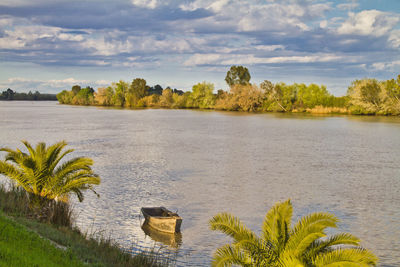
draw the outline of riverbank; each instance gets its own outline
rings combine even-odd
[[[59,226],[54,224],[41,222],[27,215],[24,205],[25,200],[22,196],[22,190],[15,189],[7,190],[4,186],[0,186],[0,266],[161,266],[170,266],[171,259],[150,250],[133,255],[126,251],[121,249],[117,243],[113,241],[111,237],[107,238],[98,233],[83,233],[77,228],[73,227]]]
[[[319,114],[383,115],[400,115],[400,74],[396,80],[378,81],[374,79],[354,80],[349,87],[345,96],[337,97],[330,93],[324,85],[310,84],[292,84],[278,83],[274,84],[267,80],[258,85],[249,83],[249,81],[231,84],[229,82],[229,91],[219,90],[215,93],[214,84],[205,82],[199,83],[193,86],[191,91],[173,90],[169,88],[163,89],[157,84],[157,91],[152,87],[147,86],[145,79],[135,78],[131,84],[121,81],[105,88],[100,88],[96,91],[90,87],[82,88],[78,85],[73,86],[70,91],[65,90],[56,95],[60,104],[110,106],[130,108],[162,108],[183,109],[187,108],[252,112],[301,112]]]

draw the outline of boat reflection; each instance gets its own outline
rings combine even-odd
[[[156,241],[173,248],[179,248],[179,247],[182,243],[182,234],[180,233],[167,233],[156,230],[148,225],[148,224],[144,223],[141,227],[145,234],[149,236],[152,240]]]

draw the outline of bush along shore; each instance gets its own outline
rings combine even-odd
[[[7,153],[4,161],[0,160],[0,173],[11,179],[9,184],[0,184],[0,266],[168,266],[173,264],[173,255],[163,255],[150,249],[133,255],[127,250],[121,249],[118,244],[109,237],[105,237],[98,233],[83,233],[74,226],[74,215],[68,200],[72,193],[76,194],[79,200],[83,200],[83,192],[95,185],[100,183],[100,178],[91,170],[92,160],[88,158],[78,157],[58,164],[65,155],[73,151],[71,150],[62,151],[67,144],[63,141],[48,147],[43,143],[39,143],[34,149],[28,142],[24,143],[29,153],[25,153],[20,150],[12,150],[8,148],[0,148]],[[132,246],[131,251],[141,251]]]
[[[184,92],[176,89],[167,88],[163,89],[160,85],[148,86],[146,80],[137,77],[130,83],[121,80],[106,87],[95,90],[89,86],[84,88],[79,85],[73,86],[71,90],[65,90],[56,95],[60,104],[109,106],[132,108],[165,108],[182,109],[186,108],[254,112],[305,112],[319,114],[345,114],[368,115],[400,115],[400,75],[395,79],[380,81],[373,79],[354,80],[348,88],[347,95],[339,97],[330,94],[325,86],[313,84],[308,85],[298,84],[273,83],[266,80],[259,85],[250,83],[250,74],[247,68],[240,66],[232,66],[226,75],[225,80],[229,86],[229,91],[219,90],[214,94],[214,84],[206,82],[199,83],[193,86],[191,91]]]

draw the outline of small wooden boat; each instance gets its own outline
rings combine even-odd
[[[171,233],[180,233],[180,227],[182,222],[182,218],[176,213],[171,212],[164,207],[144,207],[140,209],[146,219],[144,223],[157,230],[162,232]]]

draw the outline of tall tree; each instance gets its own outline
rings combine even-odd
[[[276,86],[271,82],[268,80],[264,80],[260,85],[261,90],[263,90],[265,95],[267,99],[276,104],[284,111],[286,112],[287,111],[285,107],[281,104],[282,100],[283,93],[280,86]]]
[[[382,93],[381,95],[383,85],[374,79],[365,79],[353,81],[351,85],[348,89],[347,94],[350,100],[350,109],[353,113],[366,114],[375,114],[380,111],[381,107],[382,97]]]
[[[81,86],[77,85],[73,85],[75,86],[72,86],[71,92],[72,91],[74,95],[79,94],[77,93],[81,90]]]
[[[133,80],[128,90],[128,92],[133,94],[137,99],[143,98],[144,96],[148,95],[149,86],[147,86],[146,81],[145,79],[137,78]]]
[[[376,266],[377,258],[373,253],[359,246],[360,240],[356,237],[348,233],[338,234],[326,238],[325,228],[335,227],[338,220],[334,215],[327,213],[313,213],[300,219],[292,228],[291,226],[292,214],[293,210],[291,202],[288,200],[282,203],[277,203],[266,215],[262,227],[261,238],[249,229],[237,218],[227,213],[222,213],[215,216],[210,220],[210,226],[212,230],[218,230],[233,238],[233,243],[225,245],[218,249],[214,255],[213,266],[231,266],[232,264],[244,266],[274,266],[278,267],[305,266],[315,267],[324,266]]]
[[[230,87],[232,87],[234,85],[248,85],[251,78],[250,74],[247,68],[242,66],[231,66],[230,70],[228,71],[226,75],[225,80]]]
[[[74,96],[73,100],[73,104],[84,105],[90,105],[94,103],[94,89],[88,86],[84,88],[83,88]]]
[[[400,114],[400,75],[398,75],[397,80],[393,79],[389,80],[383,83],[384,93],[384,107],[386,111],[386,114],[391,114],[396,115]]]
[[[132,82],[129,87],[127,92],[126,97],[127,106],[133,107],[137,107],[140,100],[144,97],[148,95],[148,92],[150,87],[146,85],[146,80],[139,78],[135,78]]]
[[[125,96],[127,92],[129,87],[128,83],[127,83],[122,80],[121,80],[117,83],[112,84],[112,85],[114,89],[113,100],[113,104],[116,106],[124,107],[126,99]]]
[[[214,84],[205,82],[204,82],[196,84],[192,88],[192,93],[191,95],[193,107],[202,108],[211,108],[214,106],[215,102],[215,97],[213,93],[214,88]]]

